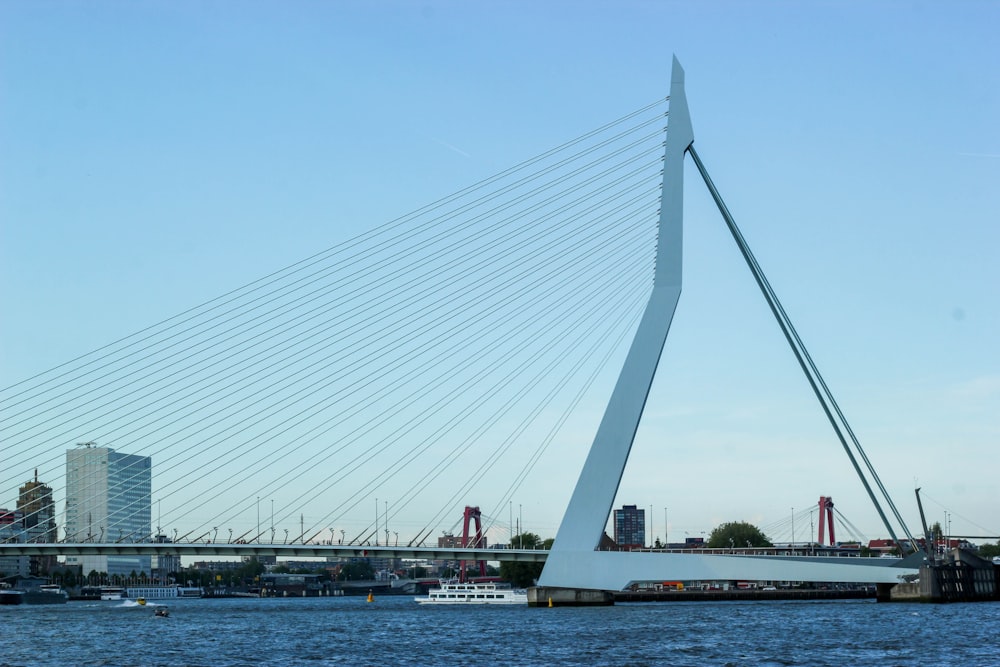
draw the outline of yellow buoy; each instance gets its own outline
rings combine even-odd
[[[553,601],[551,597],[552,596],[548,597],[548,607],[551,608],[553,607]]]

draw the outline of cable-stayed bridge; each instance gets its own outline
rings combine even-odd
[[[314,543],[332,541],[345,545],[432,544],[470,501],[483,506],[491,541],[508,540],[517,517],[517,493],[552,446],[564,446],[581,414],[599,409],[599,384],[620,355],[651,285],[666,103],[660,99],[609,124],[422,209],[5,390],[0,395],[0,434],[5,454],[1,489],[11,505],[25,481],[36,478],[54,487],[59,537],[65,544],[150,542],[159,534],[175,542]],[[145,510],[122,488],[110,495],[120,514],[99,508],[72,522],[66,511],[68,451],[105,448],[151,458],[151,504]],[[122,518],[136,508],[149,514],[138,531]],[[124,482],[139,480],[143,471],[124,469]]]
[[[580,443],[576,429],[606,404],[606,410],[542,576],[543,587],[618,590],[634,580],[674,578],[739,578],[890,582],[913,567],[781,558],[597,552],[681,290],[683,159],[690,154],[709,187],[772,311],[890,534],[902,525],[901,547],[913,541],[744,241],[694,150],[681,70],[675,61],[670,95],[471,187],[74,360],[6,388],[0,395],[0,436],[4,444],[3,493],[12,499],[25,479],[50,480],[58,503],[56,540],[0,547],[6,553],[128,553],[344,555],[387,550],[415,554],[436,551],[424,546],[473,495],[489,498],[487,533],[513,535],[514,499],[551,448]],[[102,502],[80,509],[103,477],[85,469],[79,451],[106,448],[138,457],[119,466]],[[493,549],[488,559],[545,559],[541,553]]]

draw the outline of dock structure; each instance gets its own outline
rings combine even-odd
[[[919,571],[919,579],[911,583],[891,584],[879,584],[878,589],[878,600],[892,602],[933,602],[937,603],[956,602],[1000,601],[1000,565],[984,559],[967,550],[953,549],[941,559],[924,564]]]

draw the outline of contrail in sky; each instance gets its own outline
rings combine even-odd
[[[451,150],[467,158],[471,158],[471,155],[460,149],[446,142],[437,139],[433,139],[434,141]]]

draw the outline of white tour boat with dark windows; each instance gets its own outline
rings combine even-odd
[[[438,588],[430,589],[427,597],[416,597],[415,602],[422,604],[440,605],[457,604],[527,604],[527,595],[525,591],[513,589],[508,587],[498,587],[496,583],[463,583],[456,581],[442,581]]]
[[[124,588],[116,586],[102,586],[100,589],[100,599],[103,601],[120,601],[127,598],[127,594]]]
[[[183,597],[201,597],[203,591],[199,588],[188,588],[175,585],[159,586],[147,585],[149,586],[128,586],[125,592],[124,597],[131,599],[144,599],[148,600],[161,599],[169,599]]]

